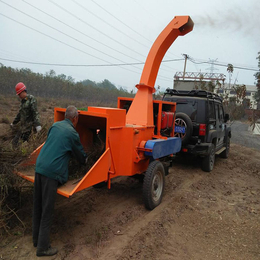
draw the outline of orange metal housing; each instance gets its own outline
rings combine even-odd
[[[161,62],[166,51],[177,37],[185,34],[192,30],[193,26],[192,20],[187,16],[180,16],[174,18],[158,37],[151,49],[147,58],[143,71],[140,82],[137,86],[138,90],[134,99],[128,98],[118,98],[118,108],[96,107],[88,107],[88,111],[79,111],[79,121],[76,129],[78,132],[83,146],[87,147],[92,144],[94,138],[93,135],[97,129],[105,133],[105,151],[83,178],[77,181],[73,180],[68,182],[58,189],[58,193],[64,196],[68,197],[77,192],[101,182],[106,181],[110,189],[110,180],[118,176],[129,176],[144,173],[148,167],[150,158],[144,155],[146,141],[153,139],[167,139],[167,137],[161,135],[161,119],[162,111],[166,111],[175,112],[176,107],[175,103],[153,100],[154,85]],[[35,164],[38,155],[42,146],[40,147],[34,151],[28,159],[19,166],[25,166],[26,173],[18,172],[16,173],[30,181],[34,182],[34,169],[26,170],[26,166]],[[54,113],[54,122],[59,121],[64,119],[66,109],[62,108],[55,108]],[[128,105],[129,109],[127,113],[125,109]],[[173,131],[168,135],[173,136]]]

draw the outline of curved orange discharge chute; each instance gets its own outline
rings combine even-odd
[[[154,86],[157,76],[160,65],[163,58],[165,54],[168,49],[178,36],[182,36],[193,30],[194,23],[189,16],[176,16],[161,33],[156,40],[151,48],[146,60],[141,77],[140,82],[137,86],[138,90],[134,100],[128,112],[127,117],[127,124],[146,125],[146,126],[153,125],[152,99],[152,95],[150,94],[154,92]]]

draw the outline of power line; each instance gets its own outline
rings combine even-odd
[[[83,53],[94,57],[103,61],[104,61],[103,59],[96,57],[86,52],[61,41],[57,39],[38,30],[24,24],[15,20],[15,19],[9,17],[1,13],[0,14],[0,15],[4,16],[4,17],[13,21],[28,28],[41,34],[45,36],[63,44],[74,49],[79,51]],[[92,67],[97,66],[101,67],[101,66],[105,67],[106,66],[116,66],[121,67],[121,68],[137,74],[141,74],[138,72],[127,69],[121,66],[127,65],[134,66],[132,65],[145,64],[143,63],[133,63],[125,64],[127,63],[119,64],[113,64],[107,61],[104,62],[106,62],[109,64],[98,65],[89,65],[92,66]],[[4,60],[13,62],[31,64],[40,65],[44,65],[63,66],[83,66],[81,65],[75,65],[57,64],[39,63],[35,62],[19,61],[1,58],[1,60]],[[173,79],[162,76],[158,76],[161,80],[165,80],[171,82],[172,80]],[[90,66],[88,65],[82,65],[85,66]]]
[[[22,63],[38,65],[56,66],[73,67],[108,67],[114,66],[116,67],[125,66],[142,65],[146,63],[142,62],[130,63],[106,64],[69,64],[51,63],[33,62],[27,61],[15,60],[3,58],[0,57],[0,60],[10,61],[11,62]],[[175,60],[171,60],[161,61],[163,62],[178,61],[181,59],[177,59]]]
[[[137,63],[130,63],[112,64],[68,64],[50,63],[32,62],[27,61],[15,60],[10,59],[0,58],[0,60],[10,61],[11,62],[22,63],[38,65],[56,66],[73,67],[101,67],[118,66],[116,67],[123,66],[141,65],[145,64],[143,62]]]
[[[138,41],[134,38],[129,36],[129,35],[122,31],[117,28],[100,17],[95,14],[89,10],[84,6],[76,1],[77,0],[72,0],[72,1],[86,11],[94,16],[98,19],[102,21],[107,25],[111,27],[122,34],[134,41],[143,46],[147,48],[149,48],[148,47],[139,41]],[[112,16],[118,21],[119,21],[125,25],[126,26],[133,31],[137,33],[137,32],[132,29],[132,28],[125,24],[117,18],[111,14],[105,9],[94,1],[92,0],[91,1],[101,8],[106,12]]]
[[[76,38],[71,36],[52,26],[47,24],[48,23],[43,22],[36,18],[16,8],[8,4],[1,0],[0,1],[1,2],[5,4],[19,12],[31,18],[32,19],[36,20],[37,22],[41,23],[50,28],[70,38],[84,45],[101,53],[105,55],[118,61],[123,62],[122,60],[118,59],[113,56],[108,54],[93,47],[81,41]],[[90,56],[97,58],[96,56],[92,55]],[[100,59],[103,61],[108,62],[102,59]],[[137,69],[139,69],[138,67]]]
[[[47,13],[33,5],[29,3],[24,0],[22,1],[24,2],[37,10],[52,18],[57,21],[66,26],[76,31],[90,39],[110,49],[125,56],[134,60],[139,61],[131,56],[127,55],[127,54],[120,51],[107,45],[102,42],[97,40],[90,36],[75,28],[62,21],[51,15]]]
[[[102,31],[101,31],[95,27],[91,25],[84,20],[80,18],[61,6],[56,3],[52,0],[50,0],[48,1],[55,5],[59,8],[72,16],[82,22],[87,25],[93,29],[97,31],[103,35],[107,37],[113,41],[117,43],[131,51],[132,51],[141,56],[145,58],[147,58],[144,55],[130,48],[126,45],[125,45],[118,41],[106,34]],[[167,70],[163,69],[163,70],[172,72],[171,68],[169,67],[167,67],[171,70]],[[111,15],[113,16],[112,13]],[[137,60],[136,58],[135,60]]]
[[[33,19],[58,32],[70,38],[99,52],[103,53],[103,54],[121,62],[123,63],[121,64],[125,64],[122,60],[115,58],[115,57],[101,51],[71,36],[54,27],[49,25],[34,17],[10,5],[1,0],[0,1],[3,3],[14,9],[19,12]],[[103,59],[97,57],[91,54],[85,52],[74,47],[59,40],[58,41],[66,45],[82,52],[93,57],[111,64],[111,62],[109,62]],[[57,20],[62,23],[71,28],[76,29],[57,19],[43,11],[25,1],[24,2],[32,7]],[[53,37],[49,36],[48,35],[43,33],[28,26],[27,27],[40,33],[53,39],[58,40]],[[159,78],[163,78],[169,80],[171,80],[171,78],[168,78],[161,75],[158,75]],[[134,63],[130,64],[131,63],[127,64],[130,65],[135,68],[139,70],[141,68],[137,68],[133,66],[136,64],[138,64],[139,63]],[[135,73],[139,73],[138,72],[127,69],[128,70]],[[17,22],[18,24],[19,22],[11,18],[10,19]],[[24,24],[20,23],[21,24],[24,26],[27,26]],[[119,64],[118,64],[118,66],[124,66]],[[133,57],[127,56],[131,58]],[[4,17],[8,18],[7,16]],[[79,33],[80,31],[77,30]],[[86,36],[88,35],[83,34]],[[105,65],[100,65],[103,66]]]
[[[144,55],[134,50],[123,44],[119,41],[118,41],[110,36],[101,31],[95,27],[91,25],[84,20],[75,15],[66,9],[54,2],[55,1],[49,0],[49,2],[50,2],[62,10],[69,14],[83,23],[87,25],[93,29],[97,31],[101,34],[107,37],[113,41],[124,47],[133,52],[143,57],[145,57]]]
[[[104,61],[103,59],[96,57],[84,51],[70,45],[53,37],[42,32],[38,30],[24,24],[15,20],[15,19],[9,17],[1,13],[0,14],[1,15],[17,23],[26,27],[43,35],[56,41],[65,45],[78,51],[83,53],[94,57],[103,61]],[[140,73],[129,69],[127,69],[123,67],[121,67],[121,68],[137,74],[138,74]],[[112,63],[105,61],[106,62],[112,64]]]
[[[152,41],[144,36],[145,35],[140,34],[139,32],[135,30],[127,24],[125,23],[110,12],[106,9],[104,8],[94,0],[91,0],[91,1],[104,11],[119,22],[135,33],[144,39],[150,42],[151,44],[152,42]],[[165,71],[171,71],[172,73],[172,68],[171,68],[167,66],[166,65],[165,68],[163,68],[164,71],[165,69],[166,68],[170,69],[171,70],[167,70]],[[135,39],[131,38],[131,39],[136,41]],[[75,2],[77,1],[73,0],[71,0]],[[142,44],[143,46],[148,47],[146,46]],[[118,5],[120,8],[122,7]],[[88,10],[87,10],[88,12],[90,11]],[[101,19],[100,17],[99,19]],[[139,41],[138,43],[140,43]],[[176,56],[175,54],[174,56]],[[107,22],[106,23],[107,25]]]
[[[18,63],[28,64],[37,65],[50,66],[69,67],[115,67],[128,66],[139,65],[143,65],[144,63],[145,62],[134,63],[130,63],[112,64],[69,64],[51,63],[33,62],[27,61],[17,60],[2,58],[0,56],[0,60],[1,60]],[[173,80],[170,78],[166,77],[159,75],[161,76],[158,76],[159,79],[171,82]],[[175,59],[177,60],[171,60],[161,61],[164,62],[177,61],[180,59]]]
[[[95,27],[91,25],[84,20],[80,18],[61,6],[56,3],[52,0],[49,0],[49,2],[50,2],[59,8],[72,16],[82,22],[103,35],[107,37],[113,41],[117,43],[131,51],[132,51],[141,56],[145,58],[147,58],[144,55],[130,48],[126,45],[118,41],[106,34],[102,31],[101,31]],[[86,10],[82,5],[81,5],[82,8]],[[172,72],[171,68],[170,67],[170,72]],[[136,60],[138,59],[133,59]],[[162,77],[164,76],[159,76]],[[165,70],[164,68],[163,70]]]
[[[132,63],[133,68],[135,64],[145,64],[139,60],[132,57],[109,46],[89,36],[73,27],[56,18],[49,14],[36,7],[24,0],[22,1],[24,2],[37,10],[54,19],[65,25],[74,30],[95,41],[117,52],[123,55],[139,62],[140,63]],[[96,49],[76,39],[78,41],[83,44],[100,52],[121,62],[123,62],[122,60],[115,58],[114,57]],[[57,29],[33,17],[29,15],[28,16],[33,19],[36,19],[37,21],[42,23],[47,26],[53,28],[51,29],[58,30],[60,33],[64,34],[64,33]],[[77,1],[71,0],[74,2],[84,9],[97,17],[97,16],[85,8],[81,5],[76,2]],[[16,10],[21,12],[26,15],[27,15],[27,14],[15,8]],[[75,38],[65,34],[67,36],[74,39],[75,41]],[[172,72],[172,70],[171,68],[167,66],[167,67],[171,69],[170,72]],[[160,75],[159,77],[164,77]],[[100,19],[104,21],[103,19],[99,18]],[[54,4],[56,5],[55,2]],[[97,5],[99,6],[98,3]],[[115,26],[114,28],[116,29]],[[163,70],[165,70],[164,68]]]
[[[95,4],[99,6],[101,8],[106,12],[117,20],[128,28],[129,26],[125,23],[119,19],[111,13],[109,12],[101,6],[99,5],[95,2]],[[131,13],[127,10],[125,8],[123,9],[121,5],[120,5],[114,1],[113,2],[114,4],[122,10],[129,15],[130,14],[133,20],[133,13]],[[142,34],[130,27],[129,29],[131,30],[141,37],[146,40],[150,43],[151,43],[151,40],[147,38]],[[138,20],[140,25],[142,22],[143,24],[143,20],[137,18],[140,18],[136,16],[135,15],[134,20]],[[94,2],[94,0],[90,0],[93,2]]]
[[[27,61],[17,60],[2,58],[0,56],[0,60],[3,60],[12,62],[29,64],[51,66],[78,67],[117,67],[126,66],[141,65],[145,64],[145,62],[125,63],[120,63],[100,64],[69,64],[51,63],[33,62]],[[244,70],[249,70],[258,72],[260,70],[256,69],[248,68],[244,67],[234,66],[232,67]],[[169,60],[163,60],[162,63],[169,62],[180,61],[185,59],[171,59]],[[202,62],[197,62],[193,60],[190,61],[196,64],[202,64],[207,63],[211,64],[213,62],[206,62],[208,61]],[[214,65],[219,66],[223,66],[227,67],[227,65],[220,64],[216,63],[214,63]]]
[[[218,63],[210,61],[203,61],[199,62],[194,60],[195,59],[189,59],[192,63],[199,64],[213,64],[217,66],[227,67],[227,64],[223,64],[218,62]],[[260,71],[257,69],[244,67],[238,66],[232,64],[233,66],[233,68],[241,69],[245,70],[254,71]]]

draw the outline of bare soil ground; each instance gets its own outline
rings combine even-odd
[[[193,158],[176,158],[167,178],[164,196],[161,205],[151,211],[145,209],[142,199],[142,183],[132,178],[119,178],[113,181],[111,190],[106,188],[98,189],[91,188],[77,193],[68,199],[58,195],[56,204],[54,220],[51,232],[52,245],[59,249],[59,253],[55,256],[44,259],[68,259],[79,260],[84,259],[113,260],[143,259],[166,260],[233,259],[231,260],[260,259],[260,208],[259,204],[260,188],[260,151],[255,149],[232,143],[229,159],[224,159],[217,157],[214,170],[210,173],[201,171],[199,161]],[[31,234],[32,206],[32,185],[26,183],[26,187],[23,192],[21,198],[21,208],[17,213],[20,219],[20,225],[11,226],[10,234],[3,237],[0,243],[0,259],[36,259],[36,250],[33,246]],[[24,226],[21,230],[21,221]]]

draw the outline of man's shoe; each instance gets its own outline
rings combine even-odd
[[[55,248],[49,247],[48,249],[43,251],[41,250],[37,251],[39,250],[37,250],[36,256],[40,257],[43,256],[52,256],[56,254],[57,254],[58,250]]]
[[[37,242],[34,242],[33,245],[35,247],[37,247]]]

